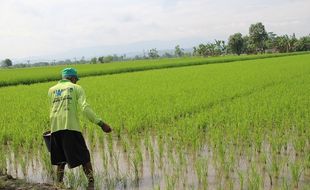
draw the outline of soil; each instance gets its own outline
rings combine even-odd
[[[50,184],[46,184],[42,183],[43,184],[37,183],[29,183],[24,180],[18,179],[16,179],[9,175],[0,175],[0,190],[39,190],[60,190],[60,188],[58,188]]]

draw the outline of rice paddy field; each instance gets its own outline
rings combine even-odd
[[[152,61],[140,61],[136,63],[114,63],[103,65],[83,65],[75,67],[85,76],[78,82],[85,90],[91,107],[113,128],[113,133],[106,134],[98,127],[81,118],[84,129],[83,134],[90,150],[95,174],[96,189],[252,189],[297,189],[303,190],[310,189],[310,54],[304,53],[299,55],[256,56],[209,58],[193,58]],[[30,182],[52,183],[55,178],[55,168],[51,167],[49,154],[43,142],[42,134],[49,129],[49,109],[47,91],[56,81],[45,82],[59,77],[61,67],[38,68],[7,70],[0,70],[0,80],[3,85],[0,89],[0,171],[25,179]],[[65,171],[65,185],[74,189],[85,189],[87,181],[81,168]],[[45,73],[52,78],[45,80],[41,73]]]
[[[94,64],[90,66],[89,64],[79,64],[50,66],[47,70],[46,67],[38,67],[15,69],[0,69],[0,87],[7,86],[22,84],[32,84],[42,82],[46,82],[58,80],[60,76],[60,71],[65,68],[69,66],[74,66],[79,72],[79,77],[90,76],[105,75],[139,71],[152,70],[157,69],[178,67],[196,65],[200,65],[216,63],[232,62],[235,61],[246,60],[261,59],[275,57],[279,57],[295,55],[307,54],[309,52],[292,52],[294,53],[276,54],[254,55],[245,55],[237,57],[235,56],[211,57],[207,58],[200,57],[176,58],[164,59],[144,60],[140,60],[117,62],[101,64]]]

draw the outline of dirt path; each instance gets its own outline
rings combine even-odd
[[[50,184],[45,184],[29,183],[24,180],[16,179],[9,175],[0,175],[0,190],[39,190],[61,190]]]

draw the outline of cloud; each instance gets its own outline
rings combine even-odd
[[[167,41],[175,41],[186,38],[217,39],[227,39],[230,34],[237,32],[247,33],[250,24],[260,21],[265,25],[267,30],[280,34],[295,32],[297,36],[309,34],[310,22],[310,15],[307,9],[310,5],[310,0],[241,0],[237,1],[221,0],[216,1],[206,0],[173,0],[169,1],[163,0],[116,0],[112,1],[104,0],[26,0],[11,0],[9,1],[0,1],[0,59],[7,57],[12,57],[16,58],[32,56],[55,54],[67,51],[71,49],[107,45],[118,45],[152,40]]]

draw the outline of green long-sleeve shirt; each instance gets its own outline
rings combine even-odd
[[[102,121],[93,111],[89,105],[86,101],[85,93],[82,87],[76,84],[71,83],[69,80],[61,80],[54,86],[49,89],[48,94],[50,101],[51,108],[50,112],[51,130],[52,133],[61,130],[70,130],[81,131],[78,114],[78,108],[80,108],[83,114],[93,123],[98,124]]]

